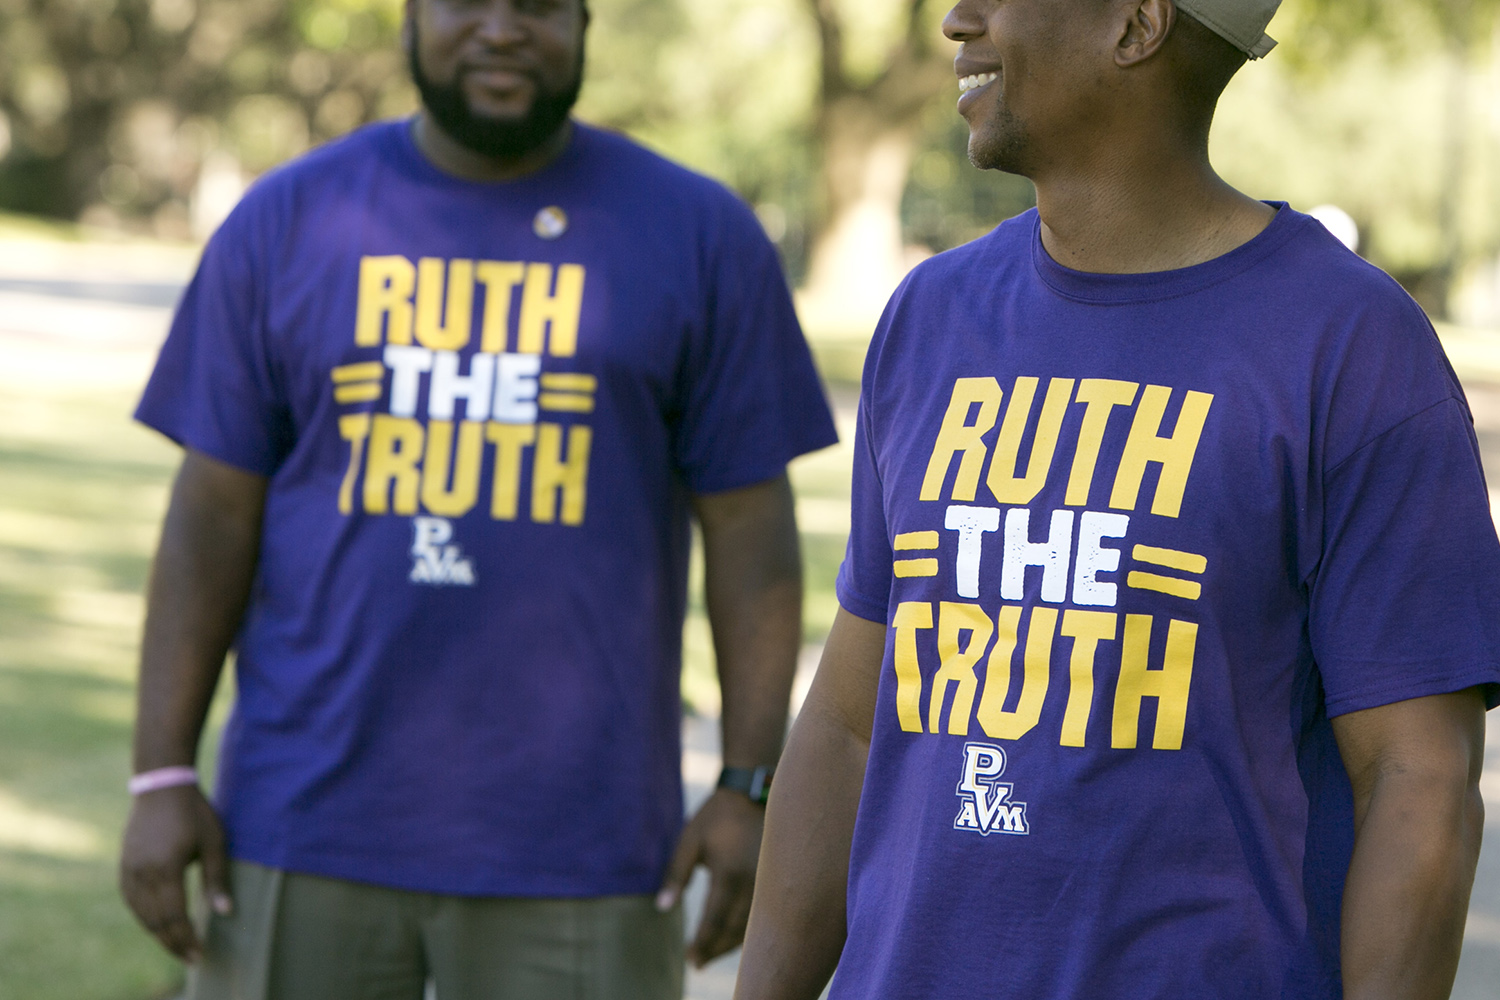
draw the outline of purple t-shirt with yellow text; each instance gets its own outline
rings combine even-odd
[[[852,533],[837,592],[848,611],[888,627],[870,754],[850,863],[847,942],[832,990],[835,1000],[914,997],[1143,1000],[1339,998],[1339,905],[1353,839],[1351,794],[1329,717],[1421,696],[1500,684],[1500,555],[1467,404],[1426,318],[1393,281],[1340,246],[1318,223],[1283,206],[1261,235],[1223,257],[1178,272],[1092,275],[1058,266],[1043,249],[1034,210],[916,268],[891,300],[867,357],[856,440]]]
[[[679,668],[689,545],[689,498],[773,479],[793,457],[834,441],[833,425],[775,254],[749,209],[723,188],[614,135],[578,125],[563,156],[539,173],[507,183],[472,183],[437,172],[412,144],[408,122],[368,126],[261,179],[208,245],[136,415],[178,442],[269,480],[257,579],[236,644],[238,699],[224,739],[217,796],[234,856],[274,867],[415,890],[474,895],[581,896],[655,891],[681,825]]]

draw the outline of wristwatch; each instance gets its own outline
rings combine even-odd
[[[775,767],[762,765],[753,768],[739,767],[723,767],[717,783],[718,788],[736,791],[746,795],[752,802],[764,805],[767,801]]]

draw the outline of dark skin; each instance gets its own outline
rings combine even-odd
[[[589,16],[581,0],[407,0],[402,41],[410,48],[414,25],[421,45],[417,54],[426,75],[443,85],[462,75],[464,93],[474,114],[499,119],[521,119],[536,96],[538,79],[558,89],[566,83],[578,61]],[[459,144],[424,108],[415,119],[412,133],[421,152],[438,168],[451,175],[477,181],[511,180],[540,170],[561,155],[571,139],[571,126],[565,122],[549,139],[530,152],[510,159],[482,155]]]
[[[135,771],[194,763],[204,720],[227,652],[244,611],[256,563],[266,480],[189,450],[178,474],[149,589],[135,744]],[[762,484],[692,499],[704,540],[707,601],[723,695],[723,758],[726,766],[774,765],[779,757],[801,634],[801,568],[791,488],[783,475]],[[406,38],[419,37],[422,71],[440,85],[460,75],[471,112],[497,118],[520,118],[528,112],[539,82],[561,89],[578,63],[588,16],[580,0],[408,0]],[[136,799],[126,831],[121,866],[121,889],[131,909],[168,950],[187,962],[199,957],[202,947],[188,919],[184,873],[189,863],[201,861],[206,898],[218,913],[231,912],[223,833],[214,811],[195,786],[147,793]],[[710,886],[702,919],[688,948],[688,959],[700,966],[738,946],[745,934],[765,812],[737,791],[716,791],[686,825],[658,896],[658,906],[671,909],[697,864],[709,868]],[[536,172],[562,154],[572,133],[566,121],[535,150],[513,158],[484,157],[459,144],[424,110],[413,124],[418,147],[439,170],[474,181],[503,181]]]
[[[1181,91],[1172,33],[1177,10],[1165,0],[961,0],[945,19],[944,32],[960,44],[956,76],[998,73],[998,79],[960,99],[959,110],[971,126],[970,154],[976,165],[1021,173],[1035,182],[1043,243],[1055,260],[1075,269],[1106,273],[1140,273],[1188,267],[1217,257],[1252,239],[1270,222],[1272,210],[1225,185],[1207,161],[1207,125],[1167,99]],[[1456,970],[1485,815],[1478,785],[1483,756],[1485,713],[1481,692],[1468,690],[1342,715],[1331,723],[1354,792],[1356,841],[1344,895],[1341,942],[1344,995],[1349,1000],[1438,1000],[1449,995]],[[768,815],[757,889],[735,994],[737,1000],[814,1000],[832,975],[843,947],[850,843],[867,761],[886,637],[885,626],[839,611],[816,678],[790,735]]]
[[[227,653],[246,606],[258,554],[266,480],[189,449],[178,473],[149,586],[133,760],[135,772],[194,763],[206,714]],[[792,493],[785,475],[754,486],[693,498],[704,541],[706,593],[723,695],[723,756],[727,766],[773,765],[779,756],[800,636],[801,572]],[[120,885],[127,904],[166,949],[186,962],[199,959],[203,947],[188,917],[185,869],[200,861],[205,895],[217,913],[232,912],[223,832],[215,812],[196,786],[185,786],[137,795],[125,830]],[[738,792],[719,790],[712,795],[684,829],[658,902],[670,909],[697,864],[709,868],[710,886],[702,919],[687,954],[699,966],[738,946],[745,933],[765,811]]]

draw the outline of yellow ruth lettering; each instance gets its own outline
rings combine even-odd
[[[474,265],[472,261],[459,259],[449,261],[446,267],[447,303],[444,311],[443,300],[445,262],[438,258],[423,258],[419,261],[415,313],[415,332],[418,343],[431,350],[457,351],[468,344],[471,332],[474,284]]]
[[[453,421],[434,420],[428,423],[421,493],[422,504],[429,513],[444,517],[462,517],[477,503],[483,444],[483,432],[479,423],[467,421],[461,422],[455,457],[453,447]],[[451,488],[448,481],[451,467],[452,471]]]
[[[577,525],[583,523],[586,498],[586,487],[591,439],[591,428],[580,424],[568,428],[567,451],[566,459],[562,453],[563,426],[551,423],[541,423],[538,428],[537,442],[533,454],[531,519],[539,523],[549,523],[559,519],[557,512],[557,494],[561,491],[562,497],[560,521],[566,525]]]
[[[995,425],[1003,393],[994,377],[968,377],[956,379],[948,407],[934,445],[921,489],[920,499],[924,501],[939,500],[954,454],[963,453],[950,498],[969,502],[974,499],[987,450],[981,439]],[[974,423],[968,423],[969,412],[974,403],[979,406]]]
[[[920,707],[923,685],[916,643],[916,632],[933,628],[932,604],[924,602],[903,602],[898,605],[892,622],[895,630],[893,658],[897,682],[896,706],[899,724],[904,732],[923,733]]]
[[[558,265],[555,290],[553,285],[551,264],[533,263],[527,266],[518,329],[518,352],[526,354],[540,354],[544,344],[552,356],[568,357],[575,355],[586,269],[576,264]]]
[[[509,321],[514,288],[522,282],[525,271],[524,264],[517,262],[479,261],[476,268],[477,279],[485,286],[484,308],[481,331],[481,351],[487,353],[501,353],[506,350],[509,338]]]
[[[929,711],[929,732],[938,733],[942,710],[949,682],[957,685],[948,719],[947,732],[952,735],[967,735],[977,684],[973,668],[987,647],[993,632],[993,623],[982,609],[976,604],[942,602],[939,606],[938,634],[937,641],[941,667],[934,676]],[[967,630],[970,636],[967,646],[960,648],[960,634]]]
[[[358,346],[380,346],[383,334],[388,343],[407,345],[411,343],[413,320],[412,298],[416,281],[416,270],[406,257],[397,256],[366,256],[361,259],[356,321],[355,341]]]
[[[1039,383],[1035,377],[1021,377],[1016,380],[988,472],[987,486],[1000,504],[1028,505],[1044,486],[1053,461],[1060,432],[1074,386],[1073,379],[1054,378],[1050,381],[1023,478],[1016,478],[1020,447]]]
[[[408,517],[416,514],[421,475],[417,465],[422,455],[424,436],[423,426],[415,420],[377,413],[373,418],[369,439],[364,486],[364,508],[367,513],[381,515],[392,511]]]
[[[1012,605],[1002,606],[997,622],[997,639],[987,663],[985,684],[978,713],[979,722],[987,735],[993,738],[1017,740],[1033,729],[1039,720],[1049,683],[1051,651],[1058,615],[1056,608],[1032,608],[1027,634],[1021,695],[1014,711],[1005,711],[1004,706],[1010,690],[1012,661],[1017,640],[1020,608]]]
[[[1157,698],[1156,723],[1152,745],[1154,749],[1180,750],[1184,735],[1198,626],[1193,623],[1170,620],[1162,669],[1148,669],[1148,658],[1153,619],[1148,615],[1127,615],[1123,639],[1120,674],[1115,695],[1112,730],[1112,747],[1132,750],[1137,746],[1141,701],[1147,697]]]
[[[1111,410],[1117,405],[1128,405],[1134,401],[1138,383],[1101,379],[1083,379],[1079,384],[1076,401],[1087,404],[1080,431],[1065,497],[1065,504],[1071,506],[1087,506],[1098,457]]]
[[[357,481],[365,444],[370,429],[371,415],[362,413],[347,415],[340,417],[338,424],[341,437],[350,443],[350,458],[341,486],[338,499],[338,509],[341,514],[348,515],[352,512],[353,489]]]
[[[491,515],[495,520],[513,521],[517,515],[521,461],[525,449],[535,443],[536,427],[532,424],[515,424],[491,422],[486,425],[486,436],[494,445],[495,456],[491,500]]]
[[[1084,747],[1094,694],[1094,669],[1098,643],[1102,641],[1112,641],[1116,637],[1118,617],[1116,613],[1085,611],[1070,609],[1064,613],[1060,633],[1074,639],[1070,663],[1070,689],[1061,733],[1060,746]]]
[[[1161,467],[1151,509],[1153,514],[1176,518],[1179,514],[1187,480],[1213,398],[1211,394],[1193,391],[1187,392],[1171,438],[1158,436],[1172,390],[1166,386],[1147,385],[1135,415],[1110,497],[1110,506],[1115,509],[1134,510],[1148,462],[1158,463]]]

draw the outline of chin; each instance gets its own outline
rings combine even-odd
[[[967,152],[970,163],[979,169],[990,169],[1027,176],[1031,145],[1027,130],[1014,116],[1002,111],[991,120],[971,127]]]

